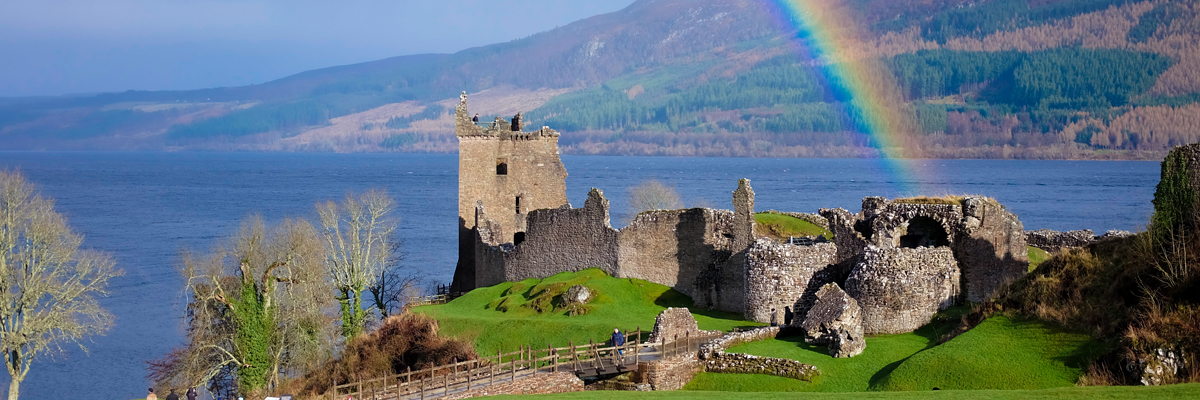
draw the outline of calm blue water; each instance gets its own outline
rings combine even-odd
[[[85,238],[85,246],[111,252],[126,274],[113,282],[112,295],[102,301],[118,318],[112,332],[87,344],[90,356],[74,348],[34,364],[22,388],[23,399],[132,399],[146,393],[145,361],[158,357],[182,341],[182,283],[175,266],[182,248],[204,250],[235,230],[243,217],[257,213],[272,221],[287,216],[312,217],[315,203],[374,187],[387,189],[398,201],[406,265],[433,281],[448,282],[456,261],[457,155],[300,154],[242,153],[0,153],[0,169],[19,168],[49,196],[57,199],[57,208]],[[602,188],[611,202],[615,227],[626,213],[626,187],[654,177],[676,187],[687,204],[728,208],[737,178],[750,178],[756,193],[756,209],[813,212],[822,207],[843,207],[857,213],[863,196],[880,195],[891,197],[911,194],[900,188],[920,185],[933,194],[976,193],[996,198],[1018,215],[1028,229],[1139,229],[1147,220],[1159,169],[1156,162],[928,160],[915,162],[932,178],[894,177],[876,160],[607,157],[566,156],[568,196],[573,205],[581,206],[590,187]]]

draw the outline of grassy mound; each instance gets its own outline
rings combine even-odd
[[[1038,389],[1073,386],[1082,374],[1087,362],[1105,352],[1103,344],[1086,335],[1063,331],[1044,323],[998,315],[943,344],[918,353],[907,359],[871,387],[880,390],[983,389]]]
[[[656,315],[668,307],[689,307],[693,303],[689,297],[666,286],[636,279],[612,278],[599,269],[589,269],[579,272],[558,274],[541,280],[531,279],[476,289],[446,304],[418,307],[413,310],[438,319],[442,334],[470,341],[482,356],[515,350],[520,346],[544,347],[550,344],[556,347],[565,346],[571,341],[577,344],[585,344],[592,340],[599,342],[607,340],[614,328],[632,331],[640,326],[647,334],[652,329]],[[692,309],[701,329],[727,331],[737,327],[757,326],[762,324],[745,321],[737,314]],[[586,313],[575,315],[561,302],[561,293],[577,283],[592,291],[592,298],[586,306]]]
[[[1050,258],[1051,254],[1048,252],[1039,248],[1031,246],[1027,246],[1027,253],[1029,260],[1029,264],[1028,271],[1031,272],[1044,261]]]
[[[807,394],[804,398],[861,400],[872,399],[958,399],[991,400],[1027,399],[1042,400],[1085,400],[1108,399],[1158,400],[1169,399],[1192,399],[1200,397],[1200,384],[1177,385],[1142,387],[1075,387],[1035,390],[974,390],[970,391],[952,390],[909,392],[822,393]],[[795,399],[797,395],[786,393],[706,392],[674,391],[656,391],[654,392],[620,392],[619,397],[623,399],[649,400],[654,399],[683,399],[702,398],[706,399],[757,400]],[[610,399],[618,396],[612,392],[596,391],[586,391],[562,394],[497,396],[496,399],[535,399],[539,400],[556,399],[585,400]]]
[[[816,236],[823,235],[827,238],[833,238],[833,234],[830,231],[810,222],[801,219],[786,215],[765,212],[755,214],[755,221],[758,226],[757,232],[761,235],[767,236],[777,240],[786,240],[791,236],[797,237],[806,236]]]
[[[939,339],[954,328],[953,320],[966,309],[956,308],[950,310],[935,322],[911,333],[868,337],[866,351],[858,356],[846,359],[831,358],[824,347],[805,344],[799,335],[751,343],[728,349],[733,352],[792,359],[815,365],[822,373],[822,377],[811,383],[772,376],[756,375],[701,373],[686,386],[687,390],[721,391],[847,392],[881,390],[926,390],[936,387],[944,389],[1020,389],[1071,386],[1080,375],[1083,359],[1100,351],[1100,346],[1085,335],[1066,333],[1039,322],[1014,320],[1003,316],[997,316],[944,344],[938,345]],[[1040,375],[1035,379],[1025,379],[1031,375]]]
[[[912,333],[868,337],[864,354],[850,358],[834,358],[828,355],[825,346],[816,346],[804,343],[803,336],[799,335],[754,342],[730,348],[728,352],[743,353],[762,356],[793,359],[816,366],[822,375],[811,383],[792,379],[761,375],[701,373],[686,386],[685,390],[763,392],[770,391],[797,392],[849,392],[870,390],[872,381],[880,374],[907,358],[920,351],[936,345],[938,338],[949,331],[951,326],[932,324]]]

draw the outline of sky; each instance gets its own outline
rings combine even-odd
[[[312,69],[371,61],[395,56],[426,53],[451,53],[470,48],[522,38],[592,16],[615,11],[630,5],[634,0],[240,0],[0,0],[0,97],[59,95],[136,90],[195,89],[261,83]]]

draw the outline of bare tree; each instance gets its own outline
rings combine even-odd
[[[326,269],[338,293],[338,300],[341,304],[342,334],[348,340],[362,333],[370,310],[378,305],[363,308],[362,298],[369,288],[383,289],[387,286],[378,286],[381,277],[387,279],[386,273],[398,249],[397,243],[393,237],[398,221],[392,217],[395,202],[383,191],[374,189],[361,194],[348,194],[340,205],[331,201],[317,204],[327,256]],[[381,300],[386,308],[386,297],[383,290],[379,290]]]
[[[233,397],[233,392],[248,395],[279,384],[281,378],[305,373],[329,358],[330,336],[323,333],[324,327],[332,327],[329,281],[324,276],[324,248],[315,229],[307,221],[287,220],[269,229],[260,217],[252,217],[243,223],[239,233],[226,244],[205,255],[183,252],[181,271],[187,282],[185,294],[189,297],[186,346],[150,363],[151,379],[163,387],[187,387],[205,385],[214,396]]]
[[[33,361],[50,352],[61,350],[62,343],[76,343],[85,351],[80,341],[87,336],[104,333],[112,327],[113,316],[99,304],[97,297],[107,295],[107,286],[111,278],[121,275],[110,256],[104,253],[80,249],[82,237],[71,230],[63,216],[54,211],[54,200],[43,197],[19,172],[0,171],[0,343],[4,362],[10,375],[9,400],[18,400],[20,384],[26,376]]]
[[[634,215],[641,212],[657,210],[671,210],[683,208],[683,204],[678,194],[674,188],[665,185],[657,180],[652,179],[644,181],[629,189],[629,203]]]

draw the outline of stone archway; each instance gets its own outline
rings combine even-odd
[[[899,247],[906,248],[950,246],[949,234],[940,222],[932,218],[925,216],[917,216],[910,220],[907,225],[905,232],[900,236]]]

